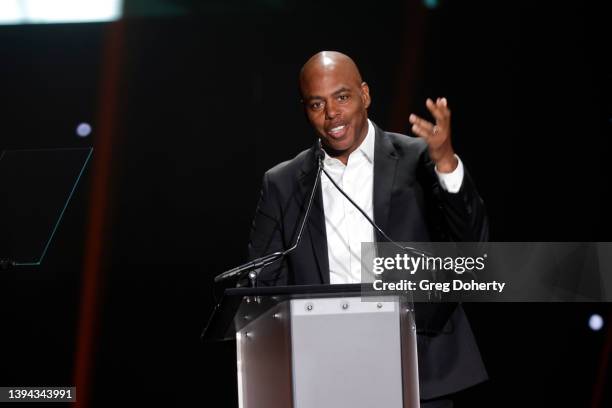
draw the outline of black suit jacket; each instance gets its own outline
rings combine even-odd
[[[484,241],[488,239],[488,226],[484,206],[467,171],[459,193],[448,193],[440,187],[425,142],[421,139],[383,131],[375,125],[374,180],[374,220],[389,237],[397,242],[458,241]],[[251,232],[249,254],[251,259],[288,248],[294,243],[316,175],[315,146],[267,171],[264,176],[262,190]],[[454,311],[441,334],[430,336],[418,335],[419,372],[421,398],[426,399],[448,394],[485,380],[487,375],[472,333],[462,308],[458,307]],[[260,283],[264,285],[300,285],[329,283],[328,251],[321,189],[319,184],[308,223],[299,246],[281,262],[269,266],[260,273]],[[377,241],[384,242],[384,238],[376,234]]]

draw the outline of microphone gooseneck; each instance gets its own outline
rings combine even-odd
[[[335,181],[328,173],[322,165],[321,167],[322,171],[338,191],[356,208],[375,229],[389,242],[393,244],[404,251],[408,251],[419,256],[430,256],[432,255],[424,251],[416,250],[418,249],[408,246],[403,246],[391,239],[368,215],[360,206],[351,199],[348,195]]]
[[[283,256],[287,255],[295,249],[298,245],[301,239],[304,227],[309,216],[316,192],[321,176],[321,172],[324,171],[323,164],[323,153],[320,147],[320,138],[319,140],[319,149],[315,149],[315,155],[317,162],[317,172],[314,185],[311,192],[305,214],[301,224],[295,244],[290,248],[283,252]]]
[[[300,243],[304,228],[309,217],[317,188],[320,182],[321,174],[323,167],[323,160],[324,154],[321,148],[321,143],[319,138],[317,146],[314,150],[317,167],[317,172],[314,184],[310,194],[306,210],[299,229],[294,245],[283,251],[278,251],[253,260],[217,275],[213,280],[216,283],[238,276],[240,280],[246,274],[252,271],[263,268],[281,259],[296,249]]]

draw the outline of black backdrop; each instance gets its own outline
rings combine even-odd
[[[104,255],[93,363],[93,398],[100,407],[122,399],[137,403],[162,402],[168,405],[230,406],[236,402],[234,343],[201,345],[199,335],[212,305],[212,276],[245,260],[248,232],[264,170],[311,145],[313,138],[299,105],[296,78],[301,64],[318,49],[337,49],[354,57],[371,89],[373,101],[370,117],[385,129],[407,132],[410,111],[425,115],[424,98],[446,95],[453,110],[454,145],[475,179],[490,212],[493,241],[610,241],[609,160],[611,123],[609,41],[605,9],[588,6],[479,5],[444,4],[432,11],[419,5],[338,3],[334,6],[318,2],[275,12],[210,13],[187,17],[127,19],[120,59],[118,122],[112,139],[110,213],[105,225]],[[104,74],[103,47],[112,24],[0,27],[0,77],[3,101],[0,149],[95,145],[102,101],[99,87]],[[606,332],[592,333],[585,322],[592,311],[608,316],[609,305],[569,304],[466,305],[492,380],[458,396],[463,403],[545,405],[580,406],[590,404],[601,364]],[[73,199],[42,267],[3,271],[0,290],[2,333],[0,385],[60,385],[73,383],[92,172],[90,167]],[[93,135],[80,139],[73,130],[80,121],[93,123]]]

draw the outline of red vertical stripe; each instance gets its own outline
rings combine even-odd
[[[414,108],[412,102],[415,95],[416,85],[416,81],[420,79],[424,48],[427,11],[423,5],[419,2],[410,2],[406,4],[404,32],[398,65],[396,67],[394,88],[396,92],[393,98],[391,106],[391,116],[389,122],[389,130],[397,132],[405,132],[410,126],[408,119]],[[416,102],[425,104],[425,100]]]
[[[77,407],[87,407],[90,403],[96,346],[95,342],[98,333],[99,313],[103,285],[102,266],[109,221],[109,200],[112,174],[110,165],[112,157],[113,137],[117,129],[118,98],[124,26],[124,21],[108,24],[103,51],[98,113],[96,123],[89,208],[82,281],[81,303],[74,371],[74,382],[77,388]]]
[[[606,323],[607,327],[606,337],[601,354],[598,375],[593,388],[593,393],[591,403],[591,408],[598,408],[602,407],[602,402],[604,395],[604,391],[608,388],[609,390],[609,380],[607,379],[607,375],[610,357],[612,353],[612,314],[611,312]]]

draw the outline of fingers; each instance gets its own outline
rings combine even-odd
[[[443,97],[444,98],[437,98],[436,102],[429,98],[426,101],[426,106],[432,115],[435,119],[438,125],[443,125],[447,123],[450,119],[450,111],[447,100]]]
[[[413,124],[412,131],[417,135],[421,137],[426,138],[430,136],[433,132],[434,126],[433,124],[421,118],[414,114],[409,115],[409,121]]]
[[[424,129],[430,131],[432,130],[434,125],[431,123],[421,118],[414,114],[409,115],[409,121],[414,125]]]
[[[412,128],[413,133],[420,137],[425,139],[429,138],[432,134],[432,132],[420,127],[416,125],[413,125]]]
[[[412,131],[420,137],[428,138],[436,134],[435,129],[448,129],[450,122],[450,110],[448,107],[448,103],[446,98],[437,98],[435,102],[429,98],[426,101],[426,106],[434,118],[435,120],[435,126],[430,122],[419,117],[417,115],[411,114],[409,118],[410,123],[412,123]]]

